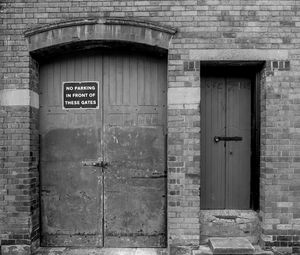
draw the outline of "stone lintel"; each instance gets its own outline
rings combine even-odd
[[[189,60],[212,61],[257,61],[278,60],[287,60],[289,57],[289,50],[282,50],[260,49],[203,49],[195,50],[190,50],[189,55]]]

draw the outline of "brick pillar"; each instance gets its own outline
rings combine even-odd
[[[26,254],[31,254],[31,249],[38,240],[39,225],[38,174],[38,95],[36,91],[38,83],[38,65],[33,61],[28,61],[30,68],[25,68],[22,77],[25,77],[21,88],[4,89],[0,91],[1,107],[0,115],[1,131],[1,154],[0,193],[1,217],[0,225],[1,249],[2,255]],[[31,82],[26,85],[26,80]]]
[[[169,243],[174,253],[174,246],[187,245],[198,245],[200,237],[199,215],[200,207],[199,189],[200,175],[200,115],[199,111],[200,95],[200,85],[199,80],[200,74],[199,69],[189,70],[184,69],[185,63],[181,60],[186,56],[183,56],[184,50],[174,51],[171,50],[169,57],[169,78],[168,101],[168,225]]]
[[[298,84],[299,74],[296,70],[296,65],[291,66],[296,71],[292,72],[289,61],[268,61],[263,75],[262,90],[261,147],[261,173],[260,184],[261,196],[260,205],[262,220],[262,229],[261,242],[263,246],[286,252],[291,254],[299,236],[300,230],[299,225],[299,203],[297,200],[295,191],[299,190],[299,177],[297,180],[297,172],[300,166],[299,148],[298,144],[299,132],[299,99]]]

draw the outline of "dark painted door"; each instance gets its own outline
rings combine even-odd
[[[201,78],[201,209],[250,209],[250,197],[251,129],[251,78],[231,76],[221,76],[217,77],[211,76]]]
[[[40,67],[40,84],[42,93],[40,98],[41,170],[42,232],[42,244],[48,246],[149,247],[161,247],[166,245],[166,162],[165,158],[166,144],[165,138],[166,100],[166,70],[164,58],[120,54],[96,53],[75,56],[53,61]],[[99,81],[99,101],[100,109],[92,109],[62,110],[62,85],[63,81]],[[85,167],[84,162],[102,162],[108,162],[107,166],[101,167],[89,165]]]

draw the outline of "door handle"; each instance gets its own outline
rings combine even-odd
[[[231,137],[223,136],[215,136],[214,138],[214,142],[216,143],[220,141],[242,141],[242,137],[236,136]]]
[[[105,168],[110,164],[107,162],[101,161],[100,163],[100,167]]]
[[[101,163],[99,162],[94,162],[93,161],[92,166],[98,167],[101,167]]]
[[[109,164],[108,162],[102,161],[82,161],[82,165],[85,166],[99,167],[106,168]]]

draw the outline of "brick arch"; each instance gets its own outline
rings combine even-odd
[[[117,42],[134,43],[158,48],[167,50],[172,36],[176,33],[176,29],[144,21],[118,18],[107,18],[103,19],[87,18],[88,19],[64,21],[30,29],[24,33],[28,40],[30,53],[39,55],[54,48],[57,49],[65,47],[68,45],[77,44],[96,45],[100,42]]]

